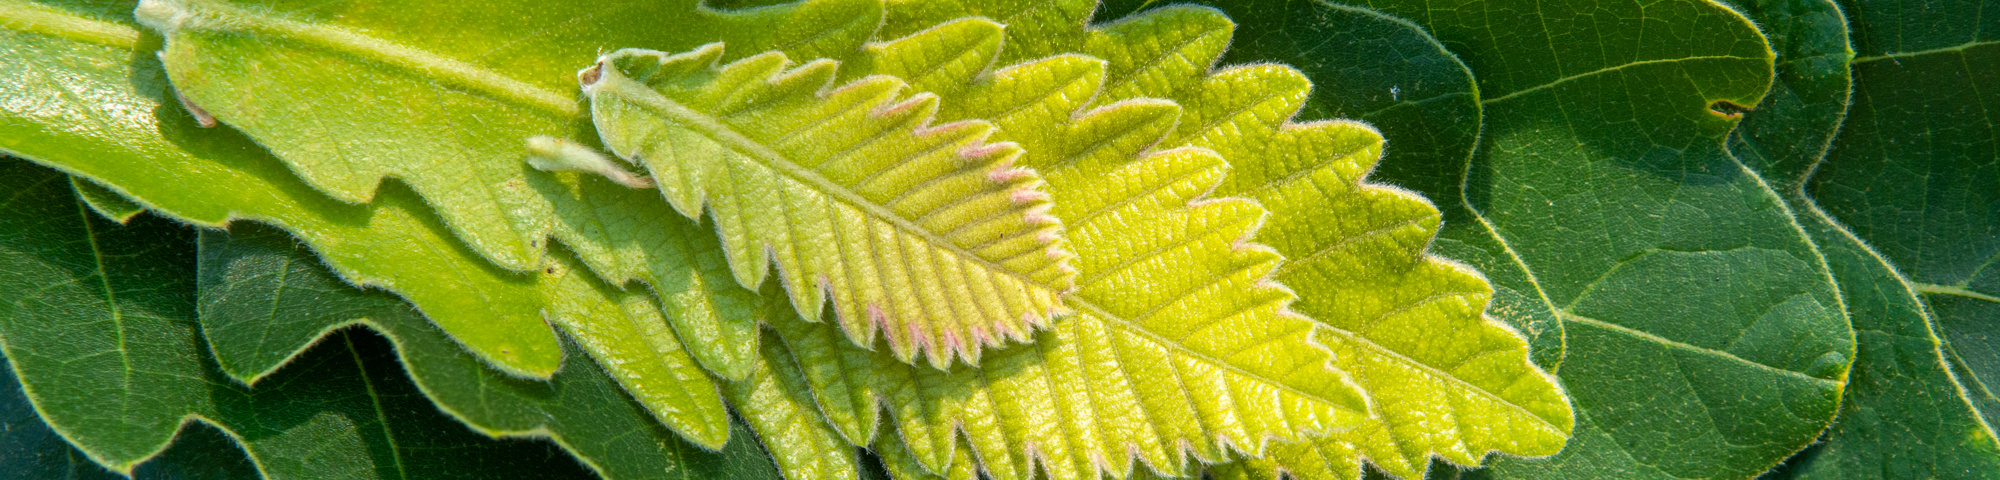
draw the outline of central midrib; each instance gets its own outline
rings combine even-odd
[[[566,96],[508,76],[485,67],[334,26],[326,26],[273,17],[227,5],[201,2],[200,11],[192,11],[185,5],[196,0],[146,0],[135,13],[142,23],[150,25],[163,24],[171,30],[194,30],[254,34],[320,48],[331,52],[393,67],[414,75],[474,92],[486,97],[532,108],[564,118],[570,118],[583,114],[572,96]],[[173,32],[159,32],[171,38]]]
[[[139,36],[135,29],[127,25],[100,21],[52,8],[33,4],[20,4],[10,1],[0,2],[0,29],[10,30],[61,38],[82,43],[119,48],[134,48],[137,44]]]
[[[863,198],[849,189],[813,171],[788,160],[786,156],[709,116],[679,103],[615,72],[606,72],[590,94],[594,97],[606,91],[642,106],[652,113],[662,116],[721,144],[732,150],[755,159],[756,163],[795,181],[809,185],[822,194],[831,197],[876,219],[894,225],[904,233],[920,237],[933,246],[943,248],[995,271],[1052,292],[1058,289],[1035,280],[967,250],[963,247],[921,227],[882,206]]]

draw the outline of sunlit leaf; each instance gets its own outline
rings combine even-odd
[[[693,219],[710,211],[738,279],[747,286],[761,285],[773,262],[801,315],[815,319],[829,298],[844,330],[867,346],[878,332],[886,336],[893,354],[907,361],[920,353],[941,369],[959,357],[976,364],[981,350],[1024,339],[1061,311],[1059,296],[1072,288],[1076,274],[1036,172],[1011,166],[1022,153],[1011,144],[986,142],[995,129],[983,121],[933,122],[939,98],[913,91],[900,79],[876,75],[836,86],[837,61],[813,61],[798,66],[780,52],[765,53],[717,66],[726,45],[712,44],[682,54],[630,48],[606,55],[581,75],[595,124],[607,147],[620,157],[644,167],[677,210]]]

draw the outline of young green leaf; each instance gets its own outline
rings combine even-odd
[[[1420,165],[1388,180],[1422,188],[1449,207],[1439,244],[1491,274],[1504,292],[1494,314],[1535,335],[1537,359],[1553,360],[1579,408],[1576,438],[1552,460],[1499,459],[1490,474],[1505,476],[1571,475],[1576,476],[1748,476],[1764,470],[1823,430],[1841,390],[1853,346],[1839,298],[1820,257],[1772,187],[1721,149],[1722,136],[1734,123],[1725,104],[1750,105],[1763,98],[1771,61],[1763,39],[1740,15],[1709,2],[1679,2],[1614,13],[1553,9],[1540,11],[1502,3],[1470,3],[1442,12],[1406,2],[1373,2],[1384,13],[1407,15],[1435,35],[1477,75],[1477,89],[1466,89],[1480,103],[1484,121],[1451,127],[1483,135],[1476,149],[1412,160]],[[1687,32],[1699,41],[1670,41],[1617,18],[1643,18]],[[1551,33],[1502,27],[1524,22],[1549,24]],[[1349,112],[1372,112],[1385,106],[1362,103]],[[1356,88],[1389,92],[1398,82]],[[1254,29],[1279,22],[1246,17]],[[1785,419],[1751,425],[1728,419]],[[1440,183],[1435,172],[1461,172]],[[1665,444],[1663,437],[1700,440]]]
[[[573,70],[609,48],[628,46],[677,49],[725,40],[747,53],[775,48],[807,58],[855,51],[880,23],[881,5],[876,0],[821,0],[731,13],[704,8],[695,0],[536,3],[515,8],[485,4],[390,0],[303,6],[267,6],[211,0],[153,0],[137,12],[168,39],[161,56],[178,92],[270,149],[310,185],[347,202],[372,201],[382,177],[395,177],[416,192],[473,251],[509,270],[542,270],[544,243],[552,237],[576,252],[590,269],[613,286],[642,281],[660,298],[665,314],[702,364],[725,378],[742,379],[756,353],[755,290],[727,288],[729,266],[709,258],[718,249],[713,231],[674,215],[656,193],[605,187],[595,178],[537,172],[526,164],[528,138],[544,135],[581,141],[588,132],[575,92]],[[299,65],[314,65],[313,75],[269,75],[258,72],[290,70]],[[485,341],[461,337],[477,351]],[[386,99],[353,103],[352,98]]]
[[[404,190],[390,190],[372,207],[350,207],[311,190],[261,149],[234,132],[203,130],[177,106],[162,74],[123,6],[62,2],[40,4],[10,1],[0,4],[9,21],[0,32],[0,45],[11,58],[22,59],[17,68],[0,69],[0,102],[33,107],[0,109],[0,151],[50,165],[105,186],[171,217],[202,225],[221,226],[235,219],[253,219],[299,232],[338,271],[355,283],[383,288],[407,297],[470,350],[511,374],[546,377],[561,361],[556,337],[542,320],[530,278],[503,274],[447,236],[436,235],[435,220],[401,207],[419,207]]]
[[[246,222],[233,226],[229,233],[204,232],[201,239],[200,306],[203,329],[220,363],[239,367],[261,377],[333,330],[358,323],[390,339],[410,377],[438,408],[486,435],[506,437],[548,437],[606,478],[652,478],[665,471],[684,471],[697,477],[776,478],[777,472],[739,424],[729,435],[740,439],[716,449],[690,444],[663,427],[649,407],[664,399],[685,410],[719,410],[720,405],[704,405],[700,395],[683,395],[634,403],[607,372],[588,367],[563,369],[546,382],[517,380],[495,372],[452,345],[452,340],[395,297],[346,286],[287,234]],[[715,389],[682,353],[679,359],[662,359],[657,367],[640,366],[637,370],[606,369],[612,373],[643,372],[648,383],[666,389],[706,388],[707,402],[714,403]],[[641,295],[627,294],[625,310],[641,320],[655,309]],[[574,334],[579,341],[589,341],[602,332],[584,331]],[[633,395],[657,394],[660,389],[632,388]],[[620,335],[653,337],[649,333],[613,332]],[[665,414],[665,425],[675,425],[675,415]],[[651,323],[663,331],[666,325],[654,316]]]
[[[51,428],[96,462],[122,474],[162,451],[187,421],[198,420],[226,430],[240,442],[262,475],[280,478],[304,478],[336,473],[356,478],[426,476],[464,467],[473,458],[493,457],[505,460],[480,464],[495,471],[573,467],[544,444],[492,441],[466,430],[429,407],[417,390],[397,379],[402,376],[382,349],[366,356],[349,341],[337,342],[306,356],[267,388],[247,389],[225,377],[206,357],[193,315],[193,259],[189,231],[151,216],[123,228],[101,220],[77,199],[65,175],[16,160],[0,162],[0,188],[12,193],[0,208],[0,231],[14,232],[0,239],[0,267],[11,273],[0,280],[0,345],[36,410]],[[537,459],[561,462],[537,466]]]
[[[1079,289],[1064,300],[1078,312],[1026,347],[995,352],[976,369],[946,372],[903,366],[893,359],[843,345],[838,331],[797,319],[773,322],[802,367],[821,408],[850,442],[864,446],[877,437],[878,407],[885,403],[903,445],[926,469],[942,472],[958,461],[957,444],[965,443],[994,478],[1023,478],[1040,468],[1053,478],[1133,475],[1137,469],[1184,473],[1194,464],[1262,450],[1269,439],[1291,439],[1349,427],[1368,407],[1311,336],[1312,323],[1286,310],[1292,294],[1266,279],[1279,257],[1249,240],[1266,213],[1251,202],[1205,197],[1229,168],[1221,158],[1197,148],[1147,152],[1176,121],[1179,107],[1161,101],[1135,101],[1096,110],[1084,109],[1104,79],[1104,61],[1070,54],[989,71],[1002,47],[1002,27],[985,19],[963,19],[874,46],[857,73],[895,74],[941,96],[941,119],[988,118],[1013,126],[999,130],[1006,140],[1032,138],[1045,148],[1026,150],[1020,162],[1045,172],[1055,204],[1052,213],[1064,220],[1078,254]]]
[[[530,365],[548,375],[562,358],[558,342],[543,317],[544,308],[575,312],[618,312],[631,303],[582,288],[566,287],[556,275],[522,276],[499,270],[458,244],[407,190],[390,189],[368,206],[345,205],[311,190],[260,148],[229,129],[199,129],[173,102],[159,68],[136,49],[137,32],[108,19],[125,12],[96,12],[66,3],[62,9],[36,7],[58,19],[35,25],[63,25],[67,30],[3,30],[9,51],[35,61],[31,68],[0,70],[9,88],[0,88],[0,99],[37,108],[0,111],[0,148],[111,185],[165,215],[201,225],[222,226],[240,218],[269,223],[297,234],[320,258],[351,282],[384,288],[405,297],[449,336],[430,345],[445,349],[427,354],[443,355],[463,350],[500,367]],[[658,366],[658,358],[674,356],[664,336],[639,334],[661,328],[621,314],[607,316],[602,335],[573,332],[598,357],[609,351],[633,352],[629,362],[609,362],[603,367],[661,416],[692,414],[668,425],[700,425],[682,432],[700,444],[721,445],[728,431],[717,416],[680,409],[654,400],[672,398],[675,382],[632,382]],[[677,287],[694,289],[686,296],[661,295],[680,312],[699,312],[703,305],[753,310],[741,304],[761,302],[754,292],[712,294],[699,280],[702,269],[688,269]],[[299,348],[277,349],[256,361],[223,361],[223,371],[240,382],[253,381]],[[710,271],[727,273],[712,236],[702,235],[709,247],[669,252]],[[65,121],[74,118],[93,119],[85,129],[71,128]],[[641,195],[667,215],[672,215],[656,195]],[[313,338],[321,326],[292,334],[294,339]],[[706,299],[748,298],[745,302],[706,303]],[[558,315],[556,321],[584,320],[584,316]],[[103,40],[110,45],[84,43],[76,38]],[[550,267],[565,272],[579,270],[556,263]],[[524,423],[520,431],[539,429],[539,423]],[[744,314],[742,322],[754,327],[756,317]],[[102,30],[124,35],[83,35]],[[473,399],[458,405],[484,405]],[[117,117],[120,112],[147,112]]]
[[[71,177],[71,185],[82,201],[94,211],[105,218],[121,224],[129,223],[131,219],[144,212],[144,207],[104,187],[79,178]]]
[[[841,438],[819,413],[797,373],[800,367],[771,339],[761,343],[761,354],[751,375],[744,380],[724,384],[724,392],[752,430],[758,432],[758,437],[786,477],[792,479],[835,478],[854,478],[858,471],[856,449]]]
[[[1053,10],[1083,12],[1070,17],[1039,17],[1036,21],[1062,25],[1029,28],[1048,36],[1024,39],[1010,24],[1008,45],[1060,42],[1111,62],[1099,104],[1140,97],[1165,97],[1189,106],[1189,117],[1161,146],[1188,144],[1214,149],[1237,170],[1216,192],[1223,195],[1252,195],[1276,213],[1262,235],[1293,260],[1276,272],[1276,279],[1304,292],[1295,308],[1333,328],[1320,337],[1335,349],[1335,367],[1355,375],[1372,400],[1375,416],[1356,429],[1326,436],[1330,451],[1310,453],[1329,479],[1355,475],[1364,456],[1394,474],[1414,477],[1434,454],[1472,465],[1490,449],[1521,455],[1549,455],[1560,449],[1568,435],[1571,411],[1562,392],[1527,360],[1525,342],[1503,325],[1481,316],[1487,295],[1483,279],[1459,266],[1421,254],[1436,226],[1435,209],[1407,192],[1359,183],[1379,152],[1379,137],[1369,129],[1348,123],[1287,124],[1310,84],[1294,69],[1267,65],[1208,71],[1230,41],[1232,24],[1217,11],[1197,8],[1166,8],[1096,27],[1087,26],[1089,5],[1071,5]],[[1016,137],[1031,152],[1063,148],[1030,131]],[[1022,5],[989,1],[966,13],[1000,15]],[[1063,199],[1057,172],[1050,170],[1052,189]],[[994,117],[1007,133],[1022,131],[1000,117]],[[1276,452],[1299,451],[1303,444],[1276,446]],[[1050,47],[1030,44],[1022,50],[1037,53]],[[964,115],[979,117],[990,113],[973,110]]]
[[[921,353],[940,369],[958,357],[977,364],[981,349],[1023,340],[1062,311],[1060,296],[1074,286],[1075,271],[1036,172],[1011,166],[1022,153],[1010,143],[986,143],[994,128],[981,121],[934,123],[936,95],[910,92],[900,79],[876,75],[834,87],[835,61],[815,61],[795,66],[783,53],[767,52],[718,66],[725,46],[710,44],[682,54],[630,49],[609,53],[580,75],[596,127],[606,146],[621,158],[643,166],[677,210],[695,220],[708,210],[724,240],[724,250],[743,286],[761,286],[773,260],[800,316],[815,320],[830,295],[834,313],[849,336],[865,347],[881,332],[897,358],[907,361]]]

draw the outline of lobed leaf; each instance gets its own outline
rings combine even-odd
[[[1979,2],[1951,2],[1914,10],[1891,10],[1898,4],[1835,4],[1830,1],[1797,6],[1780,3],[1744,5],[1747,12],[1771,30],[1780,54],[1778,89],[1798,100],[1768,103],[1749,115],[1731,145],[1756,167],[1775,177],[1824,251],[1843,292],[1857,333],[1858,355],[1839,417],[1821,442],[1793,459],[1773,478],[1993,478],[2000,473],[2000,444],[1993,427],[1999,406],[1984,386],[1994,374],[1969,367],[1994,341],[1977,326],[2000,310],[1981,306],[1980,294],[1991,298],[2000,288],[1978,286],[1981,267],[1992,262],[1995,196],[1969,172],[1992,171],[2000,153],[1976,146],[1995,141],[1995,134],[1962,128],[1980,122],[1993,124],[1992,93],[1982,91],[1981,82],[2000,73],[2000,49],[1993,46],[1998,31],[1967,16],[2000,14]]]
[[[453,418],[491,437],[548,437],[601,476],[609,478],[653,478],[669,471],[698,477],[777,478],[777,472],[760,449],[746,439],[752,436],[738,424],[731,435],[740,440],[721,446],[720,452],[692,444],[663,427],[648,407],[658,401],[635,402],[607,372],[592,368],[566,368],[547,381],[526,381],[499,374],[450,344],[453,340],[418,316],[406,303],[391,296],[347,286],[288,235],[267,227],[240,223],[227,233],[203,232],[200,241],[200,306],[202,327],[218,362],[266,375],[331,332],[359,324],[391,340],[404,368],[424,395]],[[647,382],[681,392],[679,396],[657,399],[684,410],[723,416],[715,388],[685,354],[660,359],[655,367],[639,366]],[[623,310],[641,321],[656,309],[642,295],[626,294]],[[587,329],[574,335],[580,342],[599,336]],[[664,330],[664,323],[653,316],[650,323]],[[635,389],[634,395],[647,395],[651,390]]]
[[[0,96],[11,108],[0,110],[0,150],[81,176],[172,217],[200,225],[219,226],[239,218],[265,222],[298,232],[336,269],[355,283],[384,288],[411,299],[432,319],[477,354],[512,374],[547,377],[561,362],[556,335],[542,322],[531,278],[504,274],[447,236],[435,235],[434,218],[410,214],[407,191],[394,190],[377,201],[385,207],[348,206],[314,192],[259,148],[233,131],[209,132],[176,106],[158,64],[148,60],[152,45],[142,44],[125,5],[100,5],[64,2],[45,4],[12,1],[4,4],[9,22],[0,39],[11,58],[24,59],[18,68],[0,69]]]
[[[722,40],[752,52],[775,48],[809,57],[851,52],[879,25],[880,3],[868,0],[827,0],[731,12],[708,9],[693,1],[535,5],[535,15],[500,14],[484,5],[448,5],[400,0],[341,4],[326,8],[247,6],[211,0],[151,0],[138,13],[168,38],[162,57],[181,94],[266,146],[311,185],[348,202],[370,201],[382,177],[395,177],[414,189],[475,252],[509,270],[541,269],[544,238],[554,238],[576,252],[591,270],[615,286],[639,280],[660,296],[677,334],[690,338],[695,358],[725,378],[742,379],[755,352],[754,291],[722,287],[725,265],[707,258],[718,249],[711,233],[691,222],[671,218],[665,203],[646,193],[597,188],[595,179],[532,172],[522,161],[529,153],[524,140],[539,136],[582,139],[587,133],[567,72],[593,52],[630,44],[675,50]],[[347,80],[331,84],[303,76],[271,76],[254,72],[314,64],[320,74]],[[476,128],[453,128],[450,135],[436,135],[439,126],[455,126],[465,119],[482,119]],[[351,105],[349,97],[396,99]],[[659,18],[675,18],[674,28],[660,28]],[[528,34],[537,41],[515,41]]]
[[[495,268],[455,241],[406,190],[389,189],[370,206],[347,206],[310,190],[265,151],[229,129],[202,130],[172,102],[158,65],[143,60],[135,31],[116,22],[122,11],[101,12],[42,8],[50,23],[68,30],[4,29],[13,52],[56,64],[31,63],[32,68],[5,70],[10,87],[0,90],[6,102],[35,108],[0,110],[0,148],[112,186],[161,214],[199,225],[220,226],[237,219],[252,219],[290,230],[347,280],[383,287],[412,301],[425,316],[449,334],[427,345],[440,348],[436,356],[469,349],[476,358],[489,359],[472,344],[498,342],[503,349],[486,353],[511,353],[539,338],[557,341],[543,318],[544,307],[560,312],[619,312],[633,305],[631,296],[618,300],[601,292],[607,288],[568,273],[576,269],[559,262],[539,276],[514,275]],[[661,335],[633,333],[665,330],[659,319],[614,314],[597,330],[571,332],[599,359],[611,353],[642,359],[603,366],[655,414],[700,445],[721,446],[729,430],[719,410],[692,411],[659,402],[683,388],[673,375],[642,383],[662,358],[677,355]],[[252,382],[304,344],[253,355],[223,360],[222,370],[237,381]],[[550,371],[562,354],[558,343],[549,343],[550,351],[521,357],[547,359]],[[301,342],[315,337],[324,326],[308,325],[288,338]],[[84,119],[89,128],[71,128],[65,119]],[[569,322],[590,316],[556,315],[552,320]],[[389,283],[360,273],[393,274]],[[112,45],[85,44],[77,38],[104,40]],[[516,431],[536,430],[540,423],[524,423]],[[484,388],[472,382],[467,391]]]
[[[1462,123],[1441,135],[1481,140],[1455,155],[1409,156],[1417,165],[1390,179],[1448,200],[1440,249],[1473,262],[1497,281],[1496,315],[1534,335],[1536,358],[1559,373],[1580,409],[1576,436],[1561,454],[1547,460],[1500,459],[1483,476],[1749,476],[1809,442],[1832,415],[1852,353],[1842,306],[1823,259],[1772,186],[1721,148],[1723,135],[1734,124],[1726,104],[1751,105],[1767,96],[1769,53],[1753,27],[1733,11],[1703,2],[1542,11],[1503,4],[1422,5],[1373,1],[1373,8],[1415,20],[1466,64],[1476,86],[1439,102],[1477,102],[1481,123]],[[1353,105],[1349,112],[1375,112],[1384,105],[1323,96],[1324,105]],[[1398,82],[1352,87],[1382,93]],[[1384,130],[1427,128],[1406,120]],[[1436,172],[1465,172],[1439,179]]]
[[[400,376],[380,348],[365,355],[349,339],[307,356],[267,388],[247,389],[224,376],[206,357],[193,315],[193,268],[188,231],[152,217],[121,228],[97,218],[72,191],[66,175],[10,159],[0,166],[0,187],[13,192],[0,207],[0,227],[11,234],[0,238],[0,262],[10,274],[1,279],[0,345],[34,408],[55,432],[96,462],[122,474],[164,450],[185,422],[195,420],[222,428],[243,447],[261,475],[282,478],[320,477],[332,473],[353,477],[427,476],[467,467],[476,457],[495,472],[537,469],[560,475],[562,468],[573,466],[544,444],[492,441],[465,430],[430,408],[408,383],[373,381]]]
[[[1024,340],[1062,311],[1060,295],[1073,288],[1075,274],[1055,219],[1037,173],[1010,166],[1022,152],[1008,144],[984,142],[994,128],[978,120],[933,124],[937,96],[908,92],[902,80],[880,75],[833,86],[836,62],[816,61],[794,66],[783,53],[767,52],[719,66],[724,46],[713,43],[683,54],[630,49],[609,53],[580,75],[596,127],[605,144],[622,159],[644,166],[676,209],[692,219],[709,209],[739,282],[747,286],[761,285],[773,259],[801,316],[815,319],[830,295],[834,313],[849,336],[868,346],[879,331],[898,358],[908,361],[920,353],[941,369],[958,357],[977,364],[981,349]]]
[[[1525,342],[1503,325],[1480,316],[1486,302],[1484,281],[1464,268],[1421,254],[1435,228],[1435,212],[1422,199],[1403,191],[1359,183],[1379,152],[1379,137],[1370,129],[1350,123],[1288,124],[1311,83],[1289,67],[1266,65],[1210,70],[1230,41],[1233,24],[1213,9],[1168,7],[1097,26],[1088,26],[1090,3],[1072,2],[1048,10],[1079,13],[1039,16],[1010,25],[1009,44],[1032,43],[1024,52],[1074,49],[1110,60],[1108,79],[1096,105],[1143,97],[1164,97],[1190,107],[1188,117],[1160,146],[1188,145],[1213,149],[1240,171],[1217,189],[1220,195],[1250,195],[1276,214],[1262,236],[1294,261],[1276,271],[1276,279],[1304,293],[1294,308],[1332,328],[1321,337],[1335,350],[1335,367],[1354,375],[1374,404],[1374,416],[1354,430],[1334,433],[1313,444],[1330,450],[1317,452],[1304,445],[1277,445],[1274,456],[1313,460],[1327,478],[1357,475],[1362,457],[1397,475],[1416,476],[1434,453],[1469,465],[1490,449],[1528,456],[1553,454],[1568,436],[1569,408],[1561,390],[1527,361]],[[967,11],[1002,18],[1027,9],[1026,3],[981,2]],[[1031,38],[1014,36],[1014,27],[1029,21],[1048,24],[1021,30],[1039,33]],[[1032,152],[1045,148],[1034,140],[1021,141]]]
[[[849,75],[884,74],[913,79],[922,89],[939,93],[941,118],[991,118],[1007,139],[1042,146],[1026,150],[1020,162],[1042,171],[1078,255],[1079,289],[1065,300],[1077,313],[1028,346],[994,352],[975,370],[942,372],[905,366],[889,358],[843,345],[829,327],[796,320],[772,322],[801,367],[823,412],[849,441],[861,446],[877,441],[878,405],[888,404],[889,418],[912,457],[931,472],[957,468],[961,440],[985,472],[996,478],[1024,478],[1039,468],[1054,478],[1136,475],[1135,458],[1155,472],[1182,475],[1201,462],[1261,451],[1268,441],[1345,428],[1367,407],[1310,336],[1311,322],[1286,310],[1292,294],[1265,279],[1279,259],[1272,251],[1248,241],[1265,214],[1254,203],[1205,197],[1229,168],[1221,158],[1196,148],[1147,152],[1172,125],[1179,108],[1163,101],[1136,101],[1094,110],[1085,107],[1104,80],[1105,62],[1071,54],[989,70],[1003,50],[1001,26],[985,19],[962,19],[870,47],[870,57]]]

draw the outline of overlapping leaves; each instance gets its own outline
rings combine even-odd
[[[153,1],[141,6],[137,14],[169,38],[161,56],[179,92],[271,149],[314,187],[350,202],[367,201],[383,177],[395,177],[417,191],[473,250],[511,271],[541,269],[544,238],[557,238],[611,284],[641,280],[662,296],[679,333],[696,338],[698,359],[729,378],[740,378],[757,339],[741,290],[716,285],[718,267],[691,253],[711,251],[706,231],[692,223],[662,219],[666,204],[639,192],[609,192],[590,181],[534,173],[520,162],[527,154],[523,140],[535,136],[571,137],[582,122],[568,71],[588,62],[590,52],[635,45],[674,50],[725,40],[747,54],[775,48],[810,59],[853,53],[879,23],[880,4],[857,0],[828,0],[738,12],[698,9],[698,2],[547,5],[542,15],[485,16],[481,10],[417,2],[343,3],[339,11],[267,9],[208,1]],[[1032,314],[943,316],[867,310],[891,299],[935,297],[948,290],[945,279],[896,284],[868,277],[834,281],[833,268],[909,260],[895,256],[777,258],[802,312],[818,312],[826,287],[856,343],[870,344],[878,320],[889,324],[891,346],[907,358],[914,355],[911,326],[929,326],[922,343],[938,346],[947,334],[970,339],[975,325],[1000,338],[1046,320],[1055,294],[1068,287],[1060,273],[1006,270],[928,231],[862,200],[838,196],[844,186],[806,183],[794,186],[835,198],[859,215],[964,263],[965,275],[998,278],[1049,276],[1014,286],[1007,307]],[[761,234],[726,243],[735,277],[754,291],[765,276],[764,255],[771,229],[746,228]],[[258,75],[256,71],[300,62],[317,65],[316,73],[358,79],[341,85],[352,96],[397,100],[335,106],[345,95],[300,95],[325,86],[304,77]],[[477,29],[444,35],[368,28],[376,23],[439,15],[476,18]],[[606,9],[637,9],[646,15],[622,15],[617,25],[568,24],[554,32],[541,27],[550,18],[597,18]],[[480,341],[467,344],[503,365],[539,375],[552,364],[513,365]],[[432,135],[436,127],[468,118],[494,119],[444,136]],[[683,213],[699,215],[701,194],[676,203]],[[790,250],[812,247],[815,240],[796,238],[776,246]],[[779,201],[755,212],[765,216],[799,206]],[[540,42],[507,42],[523,30],[538,32]],[[375,125],[372,134],[339,131],[338,125]],[[1023,224],[1016,231],[1034,239],[1045,227]],[[506,44],[505,54],[490,55],[487,42]],[[716,222],[726,230],[740,227],[733,217]],[[670,29],[653,19],[676,19]]]
[[[1263,236],[1294,262],[1277,269],[1362,386],[1376,406],[1362,427],[1306,444],[1283,444],[1238,474],[1284,469],[1309,476],[1351,476],[1363,456],[1391,474],[1414,476],[1433,452],[1457,463],[1474,463],[1485,450],[1547,454],[1562,418],[1541,401],[1557,391],[1526,366],[1523,344],[1479,313],[1488,290],[1477,278],[1421,254],[1441,215],[1406,196],[1363,182],[1382,146],[1370,131],[1347,124],[1285,125],[1301,104],[1308,119],[1350,116],[1375,122],[1388,140],[1388,159],[1374,175],[1443,199],[1439,250],[1478,266],[1495,280],[1493,316],[1533,336],[1534,359],[1562,376],[1579,399],[1578,438],[1553,460],[1503,460],[1482,475],[1744,476],[1762,471],[1824,426],[1850,358],[1859,359],[1830,443],[1798,459],[1796,473],[1846,475],[1972,472],[1991,457],[1990,396],[1968,386],[1990,377],[1981,330],[1983,196],[1965,184],[1993,162],[1974,126],[1993,123],[1975,86],[1992,73],[1981,12],[1901,23],[1865,4],[1845,9],[1892,34],[1857,27],[1858,76],[1893,65],[1939,81],[1935,89],[1858,81],[1857,124],[1823,161],[1813,145],[1831,139],[1846,108],[1839,12],[1824,2],[1749,4],[1734,12],[1705,2],[1540,11],[1488,4],[1414,6],[1378,1],[1368,9],[1293,2],[1284,11],[1240,10],[1234,59],[1298,63],[1318,89],[1283,68],[1207,70],[1230,36],[1230,23],[1184,6],[1087,30],[1090,2],[956,4],[892,4],[883,38],[928,30],[975,8],[1007,23],[1007,38],[963,39],[899,58],[887,42],[864,54],[831,52],[855,73],[895,73],[939,93],[946,119],[989,117],[1048,174],[1057,212],[1085,244],[1094,207],[1065,211],[1064,193],[1169,186],[1168,203],[1194,198],[1234,165],[1223,191],[1252,194],[1278,213]],[[754,293],[717,281],[728,267],[712,238],[678,244],[676,270],[638,246],[583,260],[600,274],[616,263],[650,285],[667,309],[625,300],[605,287],[585,312],[629,319],[612,325],[561,321],[626,387],[683,434],[713,422],[665,412],[672,403],[636,364],[602,360],[677,353],[680,333],[694,358],[725,378],[724,392],[765,439],[795,446],[774,452],[789,473],[844,475],[855,469],[847,443],[875,445],[896,474],[1024,474],[1035,463],[1018,426],[951,425],[951,419],[1006,419],[1005,382],[937,382],[955,373],[916,368],[856,347],[833,328],[793,318],[781,292]],[[232,209],[275,218],[356,281],[372,282],[333,238],[380,232],[340,221],[429,209],[394,187],[360,209],[324,200],[260,210],[240,178],[257,178],[292,200],[311,192],[282,169],[216,169],[233,188],[146,185],[141,168],[44,148],[36,158],[107,181],[117,192],[86,194],[92,208],[118,215],[121,193],[190,220],[219,224]],[[545,274],[479,284],[475,292],[544,291],[581,268],[560,253],[539,264]],[[384,245],[429,246],[475,266],[484,261],[418,214],[401,224],[432,228]],[[1945,132],[1960,149],[1913,149],[1877,170],[1855,157],[1909,143],[1914,132]],[[126,39],[116,27],[61,22],[24,29],[72,42]],[[1950,462],[1923,465],[1882,463],[1874,444],[1925,444]],[[60,100],[8,115],[17,138],[63,138],[31,127],[60,117]],[[1133,467],[1086,454],[1043,456],[1059,476]],[[1160,432],[1076,432],[1081,452],[1105,451]],[[409,296],[450,330],[452,311],[423,296],[413,268],[400,284],[372,281]],[[363,18],[335,30],[421,44],[424,36]],[[999,66],[1073,51],[1102,56],[1108,65],[1065,56],[969,79],[992,55],[1001,49]],[[1488,419],[1494,430],[1397,418],[1418,411]],[[1168,474],[1188,463],[1173,447],[1141,450],[1137,458]],[[557,175],[561,190],[578,197],[621,191],[604,182]],[[1068,118],[1099,133],[1008,126],[1065,124],[1034,119],[1119,111],[1151,114]],[[1924,172],[1938,196],[1898,193],[1895,172]],[[1057,349],[1089,336],[1060,323],[1036,342]],[[1776,52],[1774,93],[1756,89],[1772,51],[1755,51],[1767,35]],[[784,344],[757,346],[756,318],[778,325]],[[1166,133],[1156,150],[1192,143],[1220,153],[1140,154]],[[1850,316],[1861,333],[1858,352],[1844,345],[1840,327]],[[1035,356],[1039,366],[1066,356],[1003,350],[984,360]],[[1336,205],[1366,205],[1367,216],[1320,217]],[[876,433],[877,402],[887,399],[894,429]],[[1122,295],[1155,293],[1129,281],[1099,283]],[[139,107],[187,125],[176,110],[150,99]],[[1053,95],[958,105],[953,99],[1001,98],[1000,92]],[[1450,402],[1437,408],[1383,409],[1410,399]],[[510,45],[467,64],[503,65]],[[1093,260],[1084,255],[1081,297],[1089,297]],[[1229,443],[1194,446],[1204,460],[1226,451]],[[224,200],[179,200],[174,192],[205,192]],[[1166,102],[1120,99],[1164,96],[1186,108],[1167,113]],[[581,66],[521,62],[552,73]],[[528,296],[514,316],[553,298]],[[1725,345],[1697,333],[1741,333]],[[278,344],[264,355],[279,360],[295,351]],[[1352,45],[1285,43],[1333,37]],[[857,379],[855,371],[916,373]],[[493,269],[471,276],[504,280],[513,275]],[[1135,217],[1175,219],[1171,207]],[[1292,154],[1298,143],[1333,155]],[[128,40],[110,41],[110,66]],[[325,21],[279,7],[292,20]],[[656,210],[657,198],[625,196]],[[1024,107],[980,113],[984,104]],[[682,319],[707,310],[714,322]]]
[[[610,53],[582,74],[595,126],[607,147],[622,158],[641,164],[678,211],[698,219],[706,203],[740,281],[749,286],[761,285],[774,260],[801,316],[816,318],[830,291],[834,315],[851,336],[867,339],[883,332],[895,356],[907,360],[922,352],[940,369],[959,357],[976,364],[981,350],[1024,339],[1061,311],[1059,296],[1073,287],[1075,274],[1058,219],[1047,214],[1050,204],[1035,171],[1013,166],[1021,150],[1010,144],[986,142],[994,127],[979,121],[931,124],[938,103],[935,95],[909,92],[903,81],[882,75],[833,86],[837,62],[817,61],[794,67],[782,53],[761,53],[711,70],[725,50],[718,42],[679,55],[635,48]]]

